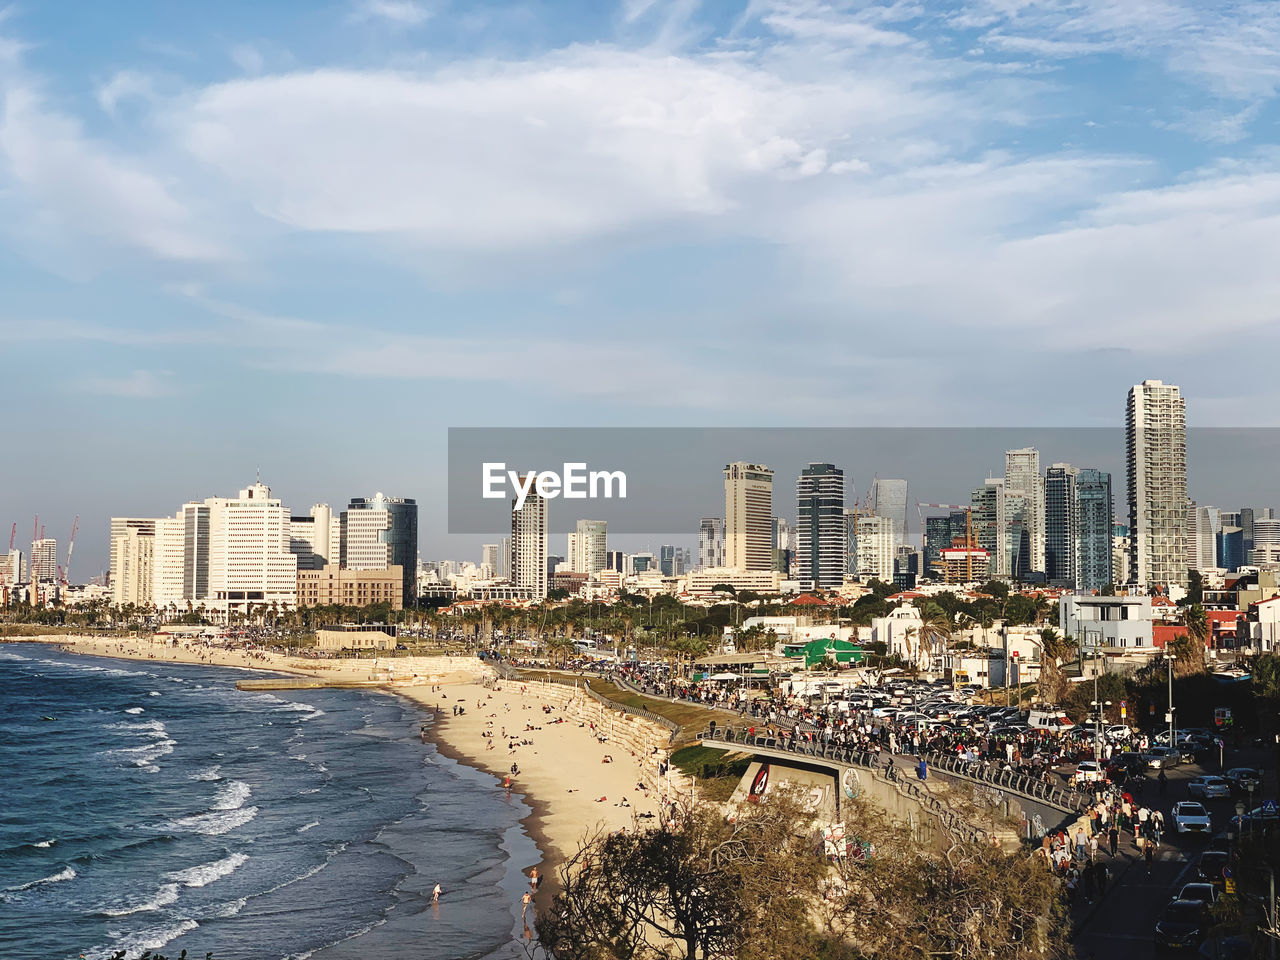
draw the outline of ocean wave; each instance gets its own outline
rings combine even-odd
[[[245,781],[233,780],[224,785],[211,808],[216,811],[226,811],[240,809],[253,791]]]
[[[108,754],[118,756],[128,760],[138,767],[151,767],[157,759],[172,753],[177,741],[167,738],[135,747],[121,748],[107,752]]]
[[[179,895],[177,883],[169,883],[161,886],[149,899],[139,903],[132,903],[125,906],[104,909],[100,911],[104,916],[117,917],[156,910],[176,902]]]
[[[51,847],[56,841],[55,839],[51,839],[42,841],[32,844],[33,847],[43,849]]]
[[[140,707],[131,707],[122,711],[127,714],[136,715],[140,714],[144,712],[144,708]]]
[[[163,735],[166,731],[165,724],[157,720],[149,720],[140,722],[121,722],[107,725],[106,729],[127,731],[135,733],[149,733],[155,735]]]
[[[199,925],[195,920],[186,919],[161,926],[152,927],[127,935],[121,934],[118,939],[109,946],[98,948],[85,954],[86,960],[106,960],[122,950],[129,954],[149,950],[157,950],[178,937],[197,929]]]
[[[149,691],[148,695],[150,696],[157,697],[163,695],[158,691]]]
[[[258,809],[255,805],[232,810],[220,811],[186,817],[165,824],[165,828],[183,832],[198,833],[209,836],[222,835],[246,824],[256,817]]]
[[[189,887],[203,887],[232,873],[250,859],[246,854],[235,853],[223,859],[166,874],[164,878]]]
[[[308,795],[320,792],[322,788],[316,787],[318,788],[311,788],[304,790],[300,791],[300,795]]]
[[[300,834],[306,832],[320,824],[320,821],[312,821],[298,828],[295,832]]]
[[[189,779],[196,781],[203,781],[208,782],[217,781],[222,779],[220,772],[221,766],[217,764],[191,775]]]
[[[60,872],[43,878],[18,885],[4,888],[3,893],[14,893],[26,891],[41,886],[74,879],[77,875],[76,871],[68,865]]]
[[[214,907],[207,916],[208,919],[228,919],[234,917],[240,913],[247,904],[247,898],[239,898]]]

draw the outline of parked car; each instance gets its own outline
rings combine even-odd
[[[1200,776],[1190,781],[1187,786],[1189,796],[1205,799],[1227,798],[1231,796],[1231,787],[1229,782],[1220,776]]]
[[[1184,900],[1198,900],[1212,906],[1218,898],[1218,889],[1214,884],[1206,882],[1191,882],[1184,884],[1175,899]]]
[[[1155,925],[1155,943],[1157,947],[1172,948],[1185,948],[1196,947],[1205,937],[1207,930],[1208,912],[1207,905],[1202,900],[1186,900],[1176,899],[1166,905]]]
[[[1128,725],[1122,724],[1108,726],[1103,732],[1108,740],[1116,741],[1120,740],[1127,741],[1131,739],[1133,735],[1133,731]]]
[[[1172,819],[1177,832],[1182,833],[1194,832],[1199,833],[1211,833],[1211,821],[1210,814],[1201,803],[1194,801],[1181,801],[1173,805]]]
[[[1242,827],[1246,829],[1255,828],[1260,825],[1264,830],[1280,822],[1280,813],[1274,804],[1265,804],[1245,812],[1243,816],[1232,816],[1231,821],[1232,825],[1238,829]]]
[[[1230,857],[1227,852],[1215,850],[1207,850],[1201,854],[1196,863],[1196,876],[1200,879],[1217,885],[1225,884],[1224,869],[1229,866]]]

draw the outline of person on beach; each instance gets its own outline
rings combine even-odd
[[[529,892],[524,892],[522,899],[522,919],[526,917],[529,906],[532,900],[532,894]]]

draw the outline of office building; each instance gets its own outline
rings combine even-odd
[[[1244,548],[1243,528],[1235,525],[1225,525],[1218,531],[1216,565],[1228,572],[1235,572],[1245,564],[1247,555]]]
[[[32,542],[29,564],[29,572],[32,582],[54,581],[58,580],[57,547],[57,540],[52,538],[41,538]]]
[[[905,543],[907,539],[907,510],[908,484],[905,479],[888,479],[876,477],[873,481],[871,493],[872,505],[872,513],[891,520],[895,545]]]
[[[1092,468],[1081,468],[1075,478],[1076,514],[1074,561],[1074,586],[1080,591],[1095,592],[1116,581],[1113,566],[1113,499],[1110,473]]]
[[[1078,469],[1067,463],[1055,463],[1046,472],[1044,483],[1045,495],[1045,572],[1048,583],[1058,586],[1074,585],[1076,577],[1076,554],[1075,547],[1078,524],[1078,506],[1076,484]],[[1111,515],[1108,511],[1107,523],[1109,528]]]
[[[1005,513],[1006,503],[1002,478],[988,478],[983,486],[974,488],[971,493],[972,535],[975,546],[988,552],[990,575],[998,577],[1012,575],[1012,552],[1010,548],[1009,531]]]
[[[568,559],[571,570],[592,576],[605,569],[606,561],[607,526],[605,521],[587,520],[578,520],[575,532],[569,535],[569,544]]]
[[[403,609],[403,571],[395,565],[385,569],[347,570],[336,564],[329,564],[318,570],[307,569],[299,570],[297,576],[297,603],[299,607],[336,606],[362,607],[384,603],[394,610]]]
[[[1006,497],[1018,499],[1019,539],[1015,572],[1024,577],[1032,573],[1045,571],[1046,530],[1044,477],[1040,473],[1038,449],[1032,447],[1006,450],[1004,488]]]
[[[512,500],[510,551],[508,562],[510,571],[509,578],[514,586],[527,591],[534,601],[546,600],[549,583],[548,556],[548,539],[549,529],[547,500],[539,495],[531,485],[530,492],[519,510],[516,499]],[[522,485],[529,481],[526,476],[518,479]]]
[[[263,483],[257,481],[233,498],[207,498],[203,504],[207,521],[207,578],[206,603],[223,616],[261,614],[269,608],[290,608],[296,603],[297,558],[290,549],[290,513]],[[196,511],[191,521],[198,529],[202,515]]]
[[[1220,511],[1214,506],[1199,506],[1193,501],[1188,502],[1188,533],[1187,538],[1188,560],[1187,565],[1190,570],[1205,571],[1215,569],[1217,565],[1217,535],[1221,525]]]
[[[832,589],[840,586],[844,578],[846,558],[846,542],[844,512],[845,481],[843,471],[828,463],[810,463],[801,473],[797,481],[797,532],[796,577],[802,581],[811,581],[817,588]]]
[[[1186,585],[1187,532],[1186,427],[1185,401],[1178,387],[1155,380],[1147,380],[1129,390],[1126,414],[1126,443],[1130,548],[1129,581],[1140,589]]]
[[[622,573],[625,571],[626,556],[622,551],[606,551],[606,570]]]
[[[1239,512],[1238,524],[1241,528],[1244,549],[1246,558],[1252,549],[1254,535],[1253,526],[1256,512],[1254,508],[1248,507],[1242,507]]]
[[[341,566],[348,570],[384,570],[397,565],[402,571],[402,595],[411,607],[416,602],[414,578],[418,559],[418,515],[416,501],[412,499],[388,497],[379,491],[371,498],[353,498],[341,515]]]
[[[769,571],[773,565],[772,469],[766,466],[735,461],[724,468],[725,494],[725,561],[727,567],[748,571]]]
[[[1252,524],[1253,535],[1252,546],[1249,550],[1249,562],[1253,565],[1260,565],[1274,563],[1280,560],[1280,520],[1256,515]]]
[[[698,569],[718,569],[725,566],[725,534],[723,518],[701,518],[698,537]]]
[[[341,520],[328,504],[313,504],[307,517],[297,516],[290,518],[290,549],[298,558],[298,570],[319,570],[330,564],[337,565],[341,562]]]
[[[1044,479],[1045,497],[1045,573],[1049,583],[1088,592],[1096,591],[1113,582],[1113,525],[1111,477],[1108,472],[1058,463],[1049,468]]]
[[[111,603],[117,607],[132,605],[139,607],[153,604],[153,587],[157,520],[149,518],[121,518],[110,520],[110,569]]]
[[[500,544],[482,544],[481,561],[481,568],[487,568],[489,578],[497,577],[501,568],[501,563],[499,558]]]

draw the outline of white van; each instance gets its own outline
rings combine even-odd
[[[1062,733],[1071,729],[1074,725],[1060,708],[1052,707],[1041,707],[1031,709],[1028,722],[1031,729]]]

